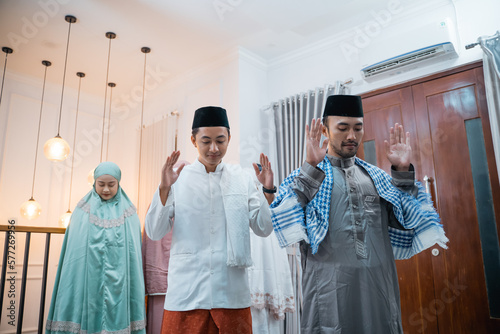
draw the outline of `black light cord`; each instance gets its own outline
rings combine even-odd
[[[71,27],[72,23],[70,21],[69,23],[68,35],[67,42],[66,53],[65,60],[63,76],[62,89],[61,95],[60,110],[58,125],[58,129],[57,136],[58,138],[60,135],[60,128],[62,111],[63,101],[65,82],[66,71],[67,65],[67,61],[69,48],[70,36]]]
[[[37,162],[39,139],[41,124],[42,113],[43,107],[44,95],[46,79],[47,69],[51,64],[50,62],[45,62],[46,61],[42,62],[45,66],[44,76],[43,83],[42,91],[41,102],[39,117],[39,122],[38,129],[36,146],[35,153],[35,160],[34,165],[33,180],[32,185],[31,200],[33,200],[34,190],[35,179]]]
[[[73,152],[71,168],[70,187],[69,192],[68,211],[70,211],[71,204],[72,184],[73,174],[74,168],[74,160],[76,152],[75,153],[76,140],[77,130],[77,126],[79,110],[80,91],[81,89],[81,80],[85,75],[84,73],[78,72],[77,74],[79,77],[79,82],[77,100],[76,112],[75,121],[74,135],[73,148]]]
[[[107,69],[106,80],[105,97],[104,101],[103,120],[102,126],[101,143],[101,153],[100,162],[102,162],[103,146],[104,136],[105,116],[106,112],[107,94],[107,84],[109,72],[110,50],[111,52],[111,40],[110,38],[109,45],[108,56]]]
[[[6,72],[6,68],[8,52],[6,52],[5,58],[4,69],[2,78],[2,82],[0,92],[0,106],[1,104],[1,103],[3,92],[4,81]]]

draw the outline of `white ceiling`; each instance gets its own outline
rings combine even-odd
[[[66,85],[76,88],[78,84],[77,71],[86,72],[82,90],[98,96],[104,96],[109,39],[104,36],[107,31],[117,33],[117,38],[111,42],[111,53],[109,81],[116,82],[115,92],[130,92],[133,86],[142,85],[144,55],[140,51],[141,47],[148,46],[153,50],[147,57],[148,65],[160,71],[163,80],[173,77],[224,55],[240,46],[269,61],[298,49],[345,31],[371,19],[371,12],[386,8],[390,0],[307,0],[186,0],[182,1],[164,0],[0,0],[0,45],[14,48],[14,53],[8,57],[8,70],[42,79],[44,67],[40,63],[45,59],[53,62],[53,66],[49,68],[47,80],[58,84],[62,83],[68,25],[63,16],[70,14],[76,16],[78,20],[71,28]],[[416,5],[412,0],[399,0],[408,9]],[[432,7],[432,0],[420,0],[418,6],[425,4]],[[1,52],[1,63],[3,68],[4,56]]]

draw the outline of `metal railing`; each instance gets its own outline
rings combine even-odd
[[[8,254],[16,254],[10,250],[15,243],[17,238],[16,234],[20,232],[26,234],[24,256],[21,281],[21,287],[19,297],[19,304],[17,318],[17,334],[22,334],[24,310],[27,277],[30,245],[31,237],[31,233],[35,233],[46,234],[45,249],[43,264],[43,271],[40,302],[38,324],[38,333],[41,334],[43,331],[47,276],[48,261],[50,246],[51,234],[65,234],[66,228],[39,227],[27,226],[18,226],[15,220],[9,220],[9,225],[0,225],[0,231],[5,231],[5,238],[4,249],[2,257],[2,264],[0,282],[0,319],[1,319],[3,307],[4,292],[6,285],[6,279],[7,269],[13,271],[15,267],[15,257]]]

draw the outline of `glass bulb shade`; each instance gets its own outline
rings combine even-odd
[[[65,140],[58,136],[52,138],[45,142],[44,147],[44,153],[47,159],[54,161],[61,161],[65,160],[68,156],[70,152],[70,146]]]
[[[22,217],[29,219],[27,220],[32,220],[38,218],[41,214],[41,212],[42,208],[40,204],[33,199],[31,199],[22,204],[22,205],[20,209],[20,214],[21,212]]]
[[[94,184],[94,170],[96,169],[92,169],[88,174],[87,179],[87,181],[90,187],[92,188]]]
[[[71,217],[72,213],[69,209],[68,211],[60,216],[59,221],[59,226],[62,227],[67,228],[70,222]]]

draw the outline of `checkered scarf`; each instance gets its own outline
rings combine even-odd
[[[447,236],[446,237],[438,215],[433,206],[430,196],[424,190],[421,184],[417,181],[418,193],[416,198],[398,189],[392,184],[390,176],[382,170],[356,157],[355,163],[365,169],[371,178],[380,197],[391,203],[396,218],[405,230],[388,227],[389,234],[395,259],[406,259],[436,244],[446,249]],[[300,168],[292,172],[282,183],[277,197],[270,207],[275,233],[282,247],[304,240],[310,244],[313,254],[317,252],[319,245],[326,235],[329,225],[330,205],[333,182],[333,172],[331,162],[326,157],[317,167],[325,172],[325,178],[313,200],[303,209],[298,201],[297,197],[291,186],[294,182],[295,177],[299,174]]]

